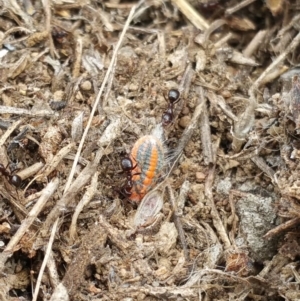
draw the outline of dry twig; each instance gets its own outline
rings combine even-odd
[[[58,179],[55,179],[52,181],[44,188],[43,193],[37,202],[33,207],[26,218],[23,222],[18,230],[15,234],[10,240],[6,247],[0,256],[0,273],[3,272],[4,266],[4,265],[7,260],[13,253],[18,243],[22,237],[26,232],[32,224],[46,203],[49,199],[54,193],[58,187],[59,181]]]

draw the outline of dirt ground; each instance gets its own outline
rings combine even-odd
[[[298,179],[300,150],[300,82],[298,78],[300,57],[300,5],[298,1],[280,0],[209,1],[202,0],[144,1],[138,2],[74,0],[33,1],[0,0],[0,174],[0,301],[29,300],[124,300],[240,300],[255,301],[300,300],[299,260],[300,256],[300,183]],[[124,158],[130,159],[132,166],[125,171],[121,164]],[[142,193],[137,181],[144,176],[145,180]],[[180,100],[172,102],[172,94],[178,92]],[[155,161],[155,150],[162,151],[158,154],[161,164]],[[132,151],[134,144],[140,151],[135,156]],[[141,201],[133,201],[133,193],[137,193]]]

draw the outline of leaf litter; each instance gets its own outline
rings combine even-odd
[[[299,300],[299,269],[300,241],[297,232],[300,220],[300,184],[298,179],[300,94],[299,87],[299,6],[297,1],[220,0],[216,1],[128,2],[106,1],[100,4],[88,1],[46,1],[38,2],[5,0],[0,3],[0,131],[1,194],[0,209],[0,300]],[[121,159],[129,155],[137,139],[160,131],[167,158],[163,170],[140,204],[131,203],[119,193],[127,178],[120,171]],[[170,107],[165,97],[172,88],[179,91],[180,99]],[[21,178],[22,184],[16,187],[12,181],[13,174]],[[171,112],[166,123],[161,124],[165,112]]]

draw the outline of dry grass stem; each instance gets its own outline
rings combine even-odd
[[[55,259],[53,251],[51,251],[49,255],[49,257],[47,263],[48,273],[50,282],[53,288],[56,288],[59,284],[60,283],[59,276],[55,262]]]
[[[44,167],[44,168],[40,170],[40,171],[36,176],[37,179],[41,178],[45,178],[57,168],[61,162],[65,157],[67,155],[74,149],[75,145],[75,143],[71,143],[66,146],[60,149],[56,155],[52,158],[51,162],[47,163]]]
[[[225,250],[230,248],[231,244],[227,234],[224,226],[220,217],[214,201],[213,196],[212,190],[214,179],[214,173],[215,167],[211,166],[210,170],[209,168],[209,173],[206,179],[205,186],[205,194],[207,198],[207,200],[211,209],[211,214],[213,221],[213,223],[222,241],[223,241]]]
[[[270,239],[275,236],[280,234],[284,231],[294,227],[295,226],[297,226],[300,222],[300,218],[298,217],[294,218],[289,220],[269,231],[264,235],[264,238],[269,239]]]
[[[196,28],[200,30],[204,30],[208,28],[209,26],[208,22],[186,1],[184,0],[174,0],[172,1],[178,8],[186,17]]]
[[[260,169],[261,170],[273,180],[271,181],[275,181],[274,174],[275,176],[275,171],[269,166],[268,165],[261,157],[257,156],[253,156],[251,159]]]
[[[177,160],[180,155],[188,142],[189,141],[198,122],[201,116],[202,110],[203,104],[204,106],[205,100],[203,90],[201,87],[198,87],[198,94],[199,99],[192,118],[190,123],[186,129],[185,129],[179,142],[178,145],[173,152],[173,163]]]
[[[76,227],[77,220],[80,213],[83,209],[91,200],[94,196],[96,192],[98,183],[98,178],[99,174],[97,171],[92,177],[90,186],[87,189],[84,195],[76,207],[76,208],[72,217],[72,221],[70,226],[69,233],[70,243],[74,242],[76,235],[77,230]]]
[[[76,49],[76,58],[73,67],[72,75],[74,79],[75,78],[79,77],[80,73],[80,68],[82,61],[82,53],[83,49],[82,40],[80,39],[77,40]]]
[[[47,117],[54,116],[57,114],[49,110],[42,110],[36,111],[38,110],[33,111],[25,110],[27,109],[18,108],[14,107],[0,106],[0,114],[9,114],[22,115],[36,117]]]
[[[32,300],[35,301],[37,300],[40,287],[42,279],[43,274],[47,264],[48,264],[48,261],[51,251],[55,236],[57,229],[59,219],[57,219],[53,225],[51,232],[51,233],[47,246],[44,256],[44,257],[39,273],[36,284],[35,289]]]
[[[262,30],[258,32],[257,33],[253,38],[248,45],[243,51],[243,55],[246,57],[250,57],[256,52],[260,45],[262,43],[266,36],[267,32],[266,30]]]
[[[208,114],[207,107],[206,103],[204,103],[202,108],[202,112],[200,118],[201,137],[200,137],[203,149],[202,152],[204,160],[204,164],[207,165],[214,162],[215,155],[214,155],[212,147],[211,136],[211,130],[210,130]]]
[[[44,167],[44,163],[40,162],[38,162],[26,168],[21,170],[16,173],[22,180],[24,180],[36,174]]]
[[[52,197],[57,188],[59,184],[59,179],[54,179],[44,188],[43,193],[37,202],[32,209],[28,214],[26,218],[23,222],[20,227],[15,234],[10,240],[6,247],[0,256],[0,272],[3,272],[4,265],[7,260],[13,253],[17,245],[22,237],[26,232],[32,224],[39,214],[44,207],[49,198]]]
[[[43,237],[47,236],[49,230],[54,221],[62,214],[67,211],[71,204],[74,203],[75,197],[80,190],[90,181],[90,179],[95,172],[100,160],[103,155],[103,151],[99,150],[96,155],[95,159],[91,163],[86,166],[78,176],[69,189],[57,203],[49,214],[40,231],[40,235]]]
[[[235,6],[228,9],[226,9],[225,13],[228,15],[230,15],[238,11],[247,6],[256,1],[257,0],[243,0],[243,1],[239,3]]]
[[[2,147],[6,141],[10,136],[13,132],[14,131],[25,121],[21,119],[19,120],[18,120],[11,125],[1,137],[0,140],[0,147]]]
[[[255,102],[254,91],[255,91],[259,88],[262,83],[267,75],[272,71],[281,63],[286,59],[287,55],[296,49],[300,42],[300,33],[298,33],[294,38],[292,41],[284,51],[266,68],[256,80],[250,88],[248,93],[249,93],[250,98],[254,100]]]
[[[175,198],[172,188],[169,182],[167,182],[166,186],[168,190],[169,196],[169,200],[173,213],[173,215],[174,223],[178,232],[179,237],[183,250],[185,259],[188,263],[189,259],[189,253],[187,247],[187,245],[184,232],[180,218],[180,216],[177,209],[177,203],[178,203]]]

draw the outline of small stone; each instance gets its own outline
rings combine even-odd
[[[87,91],[91,90],[92,86],[90,81],[87,80],[83,82],[80,86],[82,90]]]
[[[179,123],[180,127],[185,128],[190,124],[191,118],[188,116],[184,116],[181,118],[180,119]]]
[[[204,179],[205,181],[206,175],[202,172],[196,172],[196,182],[198,182],[198,183],[203,181]]]
[[[185,107],[183,108],[181,113],[184,115],[188,115],[190,111],[188,107]]]
[[[65,95],[64,91],[60,90],[58,90],[54,92],[53,97],[55,101],[62,101],[64,99],[64,95]]]
[[[232,93],[228,90],[223,90],[222,92],[221,90],[221,94],[224,98],[228,98],[232,97]]]

